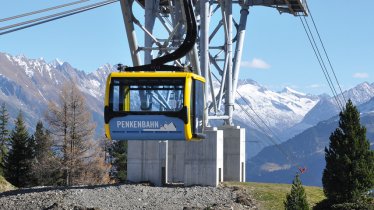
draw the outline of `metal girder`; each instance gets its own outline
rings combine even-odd
[[[205,125],[209,126],[209,120],[222,120],[225,125],[233,125],[233,121],[234,99],[237,87],[248,16],[250,6],[257,6],[261,5],[275,8],[282,12],[286,12],[295,15],[307,15],[307,6],[305,0],[240,0],[236,1],[228,0],[192,0],[198,27],[198,37],[195,46],[184,58],[175,61],[173,65],[186,66],[190,65],[196,74],[202,75],[206,79],[205,88],[205,93],[206,103],[204,109],[205,120]],[[151,60],[174,51],[181,45],[186,36],[186,22],[182,0],[121,0],[121,4],[129,45],[134,66],[141,65],[140,54],[143,53],[145,64],[151,63]],[[144,43],[141,47],[137,41],[137,37],[144,37]],[[241,14],[233,14],[233,8],[239,8]],[[134,8],[133,4],[137,4],[136,15],[133,12]],[[143,24],[136,17],[140,18],[145,16]],[[139,36],[134,32],[141,32]],[[136,26],[139,30],[134,30]],[[144,14],[140,13],[143,9]]]
[[[264,6],[273,7],[277,9],[280,13],[289,13],[295,16],[307,16],[308,12],[306,0],[241,0],[242,3],[247,5],[250,6]]]

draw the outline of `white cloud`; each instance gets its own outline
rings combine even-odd
[[[320,84],[310,84],[312,85],[308,85],[307,88],[317,88],[315,89],[320,88],[324,87],[324,85]]]
[[[258,58],[255,58],[251,61],[242,61],[241,63],[241,67],[246,68],[264,69],[269,69],[271,66],[263,60]]]
[[[358,78],[362,79],[370,77],[369,76],[369,74],[367,73],[362,72],[358,72],[353,74],[353,78]]]

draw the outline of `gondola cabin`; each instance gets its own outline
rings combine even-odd
[[[106,89],[104,114],[106,135],[109,139],[118,140],[198,140],[204,138],[203,132],[204,92],[204,87],[205,79],[202,77],[190,72],[114,72],[109,75],[107,80]]]

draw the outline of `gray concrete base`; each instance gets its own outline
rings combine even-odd
[[[245,156],[245,129],[238,126],[237,127],[231,126],[223,126],[218,129],[223,130],[224,136],[224,143],[223,155],[224,159],[223,164],[224,164],[223,169],[224,167],[223,173],[224,181],[234,181],[245,182],[245,167],[246,163]]]
[[[215,128],[205,132],[206,136],[205,140],[194,142],[186,142],[185,152],[185,156],[184,185],[187,186],[195,185],[216,186],[223,181],[223,131]]]
[[[141,182],[148,181],[158,186],[162,186],[166,180],[167,174],[167,161],[166,156],[167,146],[167,142],[161,141],[128,141],[128,159],[127,168],[128,172],[127,176],[127,180],[131,182]]]
[[[197,185],[216,186],[223,181],[236,181],[245,182],[245,129],[237,127],[227,126],[229,127],[211,128],[206,131],[206,139],[201,141],[192,142],[178,141],[128,141],[128,181],[137,182],[149,181],[160,187],[166,183],[184,183],[185,186]]]
[[[183,141],[168,141],[168,156],[167,179],[167,183],[182,183],[184,182],[185,164],[185,150],[186,144],[189,142]]]

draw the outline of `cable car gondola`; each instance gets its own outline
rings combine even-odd
[[[190,140],[203,139],[203,117],[204,97],[203,92],[205,79],[202,77],[190,72],[116,72],[110,74],[107,81],[105,104],[105,130],[108,138],[118,140]]]
[[[121,140],[191,140],[204,139],[203,129],[204,119],[204,78],[190,71],[189,67],[181,67],[166,65],[163,64],[179,59],[187,54],[193,47],[196,41],[197,33],[196,21],[193,13],[192,0],[183,0],[186,18],[186,38],[177,50],[171,53],[152,60],[151,64],[139,66],[122,68],[124,67],[119,65],[120,72],[113,72],[108,77],[106,86],[104,116],[106,136],[110,139]]]

